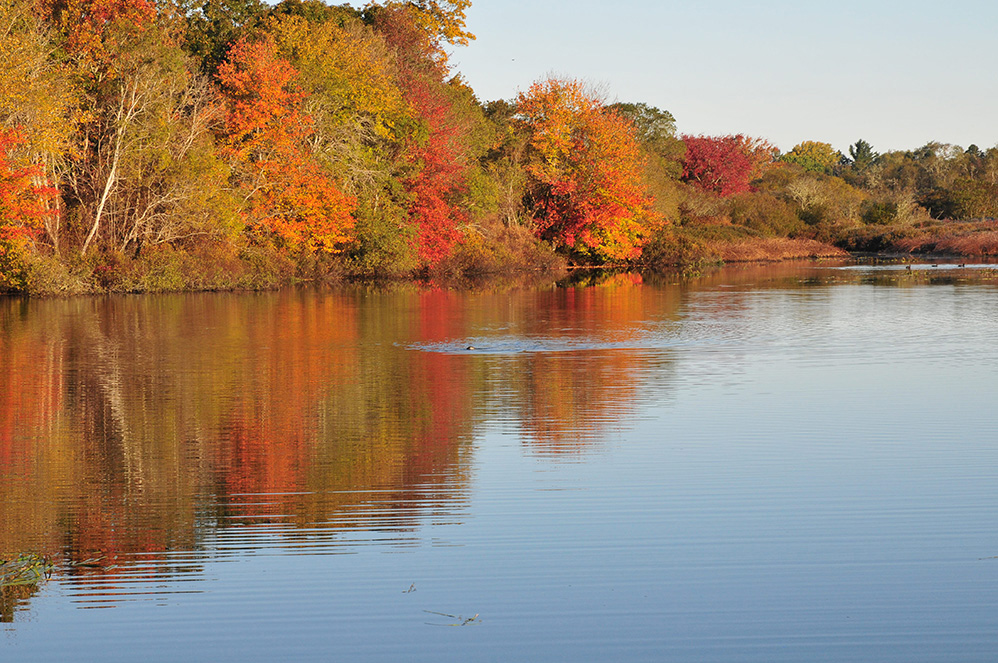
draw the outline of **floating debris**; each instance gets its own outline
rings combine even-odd
[[[13,560],[0,560],[0,587],[25,586],[38,584],[48,578],[54,565],[43,556],[32,554],[23,554]]]
[[[472,617],[468,618],[464,618],[460,615],[455,615],[427,610],[423,611],[430,614],[438,615],[456,620],[456,622],[444,624],[426,622],[428,625],[447,626],[465,626],[473,624],[481,624],[479,617],[479,613],[477,613]]]

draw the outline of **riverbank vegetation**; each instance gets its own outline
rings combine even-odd
[[[826,143],[806,140],[783,155],[764,140],[741,135],[680,136],[671,113],[642,103],[610,103],[583,82],[565,78],[540,79],[511,100],[480,101],[448,61],[448,50],[474,39],[463,20],[471,0],[386,2],[359,9],[312,0],[284,0],[273,7],[256,0],[0,0],[0,290],[38,293],[266,288],[289,282],[333,279],[475,276],[580,265],[626,265],[650,270],[694,263],[838,255],[846,251],[998,254],[998,150],[931,143],[915,150],[880,153],[860,139],[843,155]]]

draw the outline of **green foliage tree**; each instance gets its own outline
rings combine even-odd
[[[200,63],[200,70],[206,74],[213,74],[236,40],[255,27],[266,12],[266,6],[262,0],[186,0],[187,4],[182,7],[187,18],[187,27],[183,36],[184,49]]]
[[[812,141],[805,141],[798,144],[789,152],[781,156],[780,160],[786,163],[793,163],[808,171],[822,173],[830,173],[835,166],[842,160],[842,155],[827,143]]]
[[[355,234],[347,250],[356,268],[365,273],[403,273],[415,268],[414,231],[406,219],[408,196],[399,179],[405,169],[406,137],[421,131],[414,110],[406,99],[398,79],[396,56],[381,34],[346,10],[322,12],[314,8],[315,3],[302,3],[295,0],[278,4],[266,25],[274,36],[279,52],[299,71],[298,82],[304,93],[303,108],[313,123],[307,146],[324,170],[339,182],[344,192],[357,199]]]
[[[615,112],[630,121],[634,126],[637,139],[641,145],[650,151],[658,153],[667,153],[673,148],[676,141],[676,121],[671,113],[643,103],[616,103],[606,107],[611,111]]]
[[[853,169],[860,172],[864,171],[867,168],[878,158],[879,154],[873,150],[872,146],[866,140],[860,139],[848,148]]]

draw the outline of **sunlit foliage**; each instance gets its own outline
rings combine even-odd
[[[245,39],[236,42],[218,71],[218,80],[225,96],[226,106],[222,138],[225,152],[232,161],[238,186],[245,200],[244,213],[247,224],[258,233],[292,249],[335,251],[346,241],[353,224],[354,201],[342,193],[328,175],[322,172],[304,145],[312,131],[312,119],[302,111],[303,95],[297,84],[298,71],[278,55],[275,43],[269,36],[252,42]]]
[[[798,144],[790,151],[780,157],[783,162],[796,164],[807,171],[822,173],[830,173],[834,167],[845,158],[828,143],[812,141],[805,141]]]
[[[720,136],[691,136],[685,135],[681,137],[687,147],[683,162],[682,180],[701,190],[715,193],[723,197],[752,190],[750,182],[761,174],[764,167],[772,162],[775,150],[767,141],[739,134]]]
[[[23,143],[23,136],[16,131],[0,129],[0,290],[21,288],[26,284],[25,263],[30,244],[43,230],[45,217],[49,212],[47,201],[56,192],[51,188],[38,183],[43,180],[40,166],[33,164],[18,164],[14,154],[17,147]]]
[[[525,127],[530,136],[526,170],[531,179],[528,189],[534,219],[541,237],[571,250],[603,260],[620,260],[636,257],[653,221],[648,211],[649,201],[641,187],[641,158],[633,126],[614,111],[606,109],[598,97],[579,81],[550,78],[533,84],[530,89],[517,97],[517,121]]]

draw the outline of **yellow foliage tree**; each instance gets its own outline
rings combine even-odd
[[[466,45],[476,37],[466,29],[466,11],[472,5],[471,0],[407,0],[386,2],[384,6],[392,8],[406,8],[414,10],[416,25],[437,40],[458,45]]]
[[[40,165],[35,176],[35,186],[54,186],[57,182],[63,158],[69,150],[75,125],[77,101],[65,67],[51,57],[50,34],[33,10],[35,4],[26,0],[0,0],[0,84],[0,129],[17,130],[22,140],[16,150],[22,161]],[[45,226],[51,242],[58,246],[58,196],[48,196],[46,203],[51,213],[45,215]]]
[[[370,187],[377,178],[377,169],[372,162],[372,148],[376,145],[391,151],[391,146],[399,143],[411,119],[412,112],[397,83],[392,56],[382,37],[359,21],[313,23],[299,16],[285,16],[269,25],[280,55],[288,60],[299,73],[299,83],[304,93],[304,111],[313,121],[313,131],[309,138],[309,147],[319,160],[341,180],[347,193],[354,194]]]

